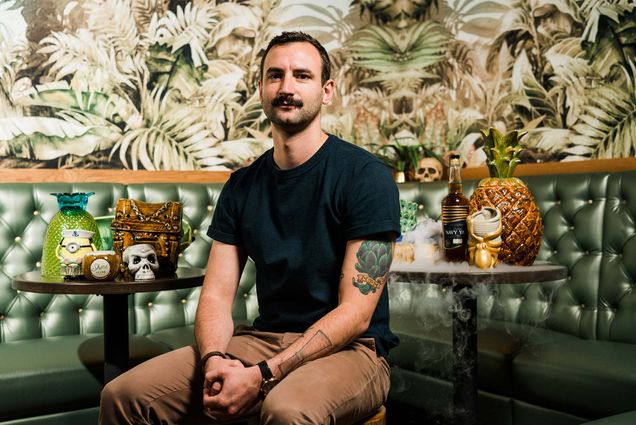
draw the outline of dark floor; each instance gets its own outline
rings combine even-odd
[[[387,410],[387,425],[447,425],[451,422],[446,421],[441,415],[428,415],[423,411],[404,404],[400,404],[389,400],[385,405]]]

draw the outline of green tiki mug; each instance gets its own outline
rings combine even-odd
[[[53,217],[48,226],[43,245],[42,260],[42,275],[45,277],[62,277],[61,268],[61,260],[58,256],[59,246],[63,239],[63,232],[75,229],[84,230],[94,232],[92,239],[95,251],[102,249],[102,242],[97,225],[92,215],[85,210],[88,201],[88,197],[94,194],[94,192],[78,192],[76,193],[52,193],[57,199],[59,211]]]

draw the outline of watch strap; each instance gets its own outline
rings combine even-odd
[[[262,361],[257,364],[259,368],[264,382],[265,381],[273,378],[273,374],[270,369],[266,361]]]

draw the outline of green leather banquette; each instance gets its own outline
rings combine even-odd
[[[525,178],[544,216],[544,235],[539,259],[559,262],[569,268],[567,280],[543,284],[507,285],[483,289],[479,297],[479,362],[480,416],[482,424],[540,424],[571,425],[636,409],[636,225],[636,172],[559,175]],[[206,234],[222,184],[176,183],[117,184],[5,183],[0,185],[0,424],[93,424],[96,420],[102,370],[102,304],[100,296],[53,295],[18,292],[11,287],[12,276],[38,268],[46,225],[57,210],[54,192],[95,191],[86,208],[95,216],[112,215],[117,198],[127,197],[154,203],[173,199],[183,204],[184,217],[193,229],[195,240],[182,254],[179,264],[205,268],[211,242]],[[397,282],[389,284],[393,327],[403,343],[390,354],[393,372],[389,405],[415,407],[426,413],[447,414],[450,403],[450,321],[448,291],[437,286]],[[138,294],[128,298],[132,364],[193,341],[193,323],[199,288]],[[423,207],[418,213],[437,220],[440,216],[440,203],[447,190],[444,182],[399,185],[402,199],[414,200]],[[257,313],[253,267],[249,262],[237,292],[233,313],[237,323],[249,322]],[[469,196],[476,182],[469,180],[463,188]]]

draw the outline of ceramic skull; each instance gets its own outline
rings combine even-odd
[[[153,280],[155,277],[155,272],[159,270],[159,265],[156,253],[154,247],[149,244],[138,244],[136,245],[132,245],[124,249],[122,261],[127,264],[127,268],[129,273],[134,276],[135,280]]]
[[[415,180],[422,182],[430,182],[440,180],[442,176],[443,166],[437,159],[433,158],[423,158],[419,163],[414,175]]]

